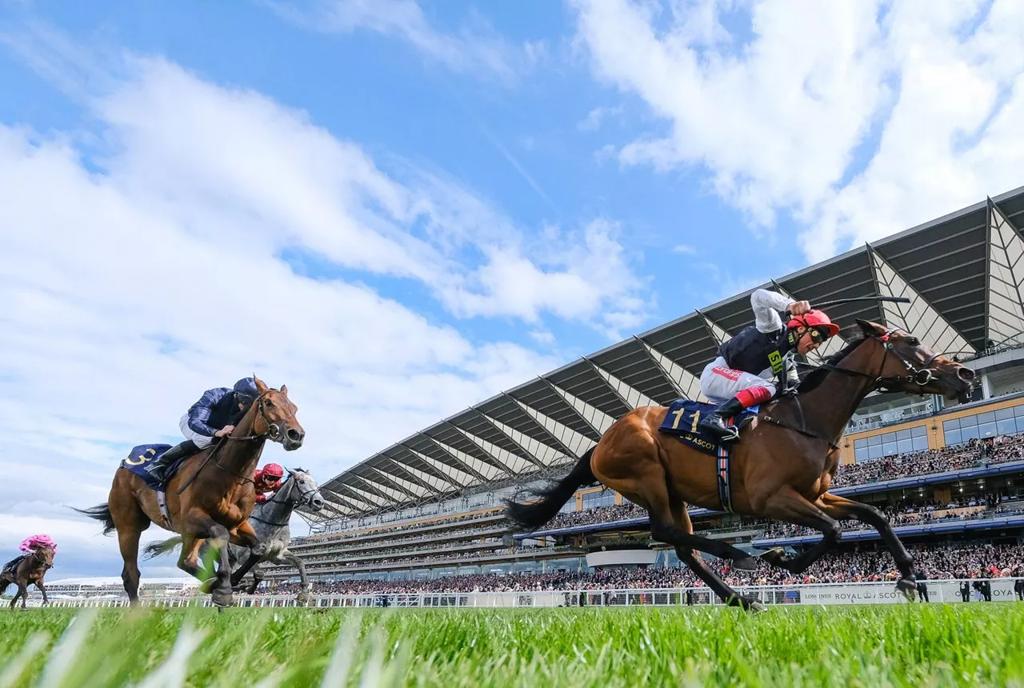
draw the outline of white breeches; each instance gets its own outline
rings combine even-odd
[[[196,446],[201,449],[211,444],[213,438],[197,433],[191,429],[188,423],[189,417],[187,413],[182,416],[180,423],[180,429],[185,438],[193,441]]]
[[[777,388],[774,381],[749,373],[729,368],[724,358],[720,356],[707,365],[703,371],[700,380],[701,391],[712,403],[720,404],[734,397],[742,390],[754,387],[763,387],[769,389],[773,396]]]

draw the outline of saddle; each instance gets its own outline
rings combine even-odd
[[[171,520],[165,493],[166,485],[176,474],[183,464],[191,455],[179,457],[165,469],[163,482],[152,474],[149,469],[154,460],[170,449],[173,445],[163,444],[148,444],[134,447],[126,458],[122,460],[120,467],[129,471],[143,479],[147,486],[156,492],[158,506],[165,523],[165,527],[170,527]]]
[[[677,438],[684,444],[703,453],[713,456],[717,455],[720,445],[717,437],[700,429],[699,425],[701,418],[714,412],[716,405],[678,398],[669,405],[669,409],[659,431]],[[741,429],[758,414],[759,406],[751,406],[735,418],[727,419],[731,423],[736,425]]]
[[[164,444],[147,444],[134,447],[126,458],[122,460],[120,467],[130,471],[144,480],[148,487],[157,491],[163,491],[165,484],[156,478],[149,470],[151,463],[158,457],[171,448],[172,445]],[[189,457],[185,456],[179,459],[167,467],[165,474],[168,483],[180,468],[182,464]]]

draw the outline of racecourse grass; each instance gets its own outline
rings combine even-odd
[[[82,614],[62,608],[0,613],[0,686],[208,686],[229,688],[240,685],[277,686],[490,686],[501,688],[552,686],[881,686],[1024,686],[1024,603],[954,604],[848,607],[783,607],[753,615],[722,607],[600,609],[472,610],[335,610],[267,609],[107,610]]]

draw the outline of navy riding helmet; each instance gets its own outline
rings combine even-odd
[[[254,378],[248,377],[238,380],[233,387],[233,391],[238,401],[247,405],[251,404],[259,395]]]

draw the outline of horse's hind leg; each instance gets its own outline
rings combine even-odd
[[[725,603],[749,609],[754,606],[754,602],[744,597],[728,585],[695,554],[694,549],[699,549],[721,557],[732,557],[734,549],[741,557],[749,559],[749,555],[726,544],[692,535],[692,528],[682,500],[673,500],[669,497],[667,483],[644,482],[646,489],[642,497],[647,506],[650,517],[652,536],[656,539],[674,546],[680,559],[718,595]],[[750,567],[752,563],[743,562]]]
[[[680,560],[684,563],[717,595],[731,606],[738,606],[756,611],[763,610],[762,606],[758,601],[740,594],[729,586],[700,556],[694,549],[676,546],[675,550]],[[684,503],[680,502],[673,507],[674,521],[679,528],[688,533],[692,534],[693,530],[691,522]]]
[[[840,540],[841,528],[836,518],[845,518],[849,516],[823,505],[820,506],[808,500],[787,485],[766,499],[763,515],[779,520],[816,529],[824,535],[823,540],[807,550],[793,557],[786,557],[779,548],[770,550],[762,556],[763,560],[772,565],[796,574],[802,573]]]
[[[138,552],[141,533],[149,526],[150,521],[132,495],[124,495],[112,488],[109,503],[110,513],[116,527],[118,542],[124,564],[121,575],[125,590],[132,604],[137,604],[140,578],[140,570],[138,564]]]

